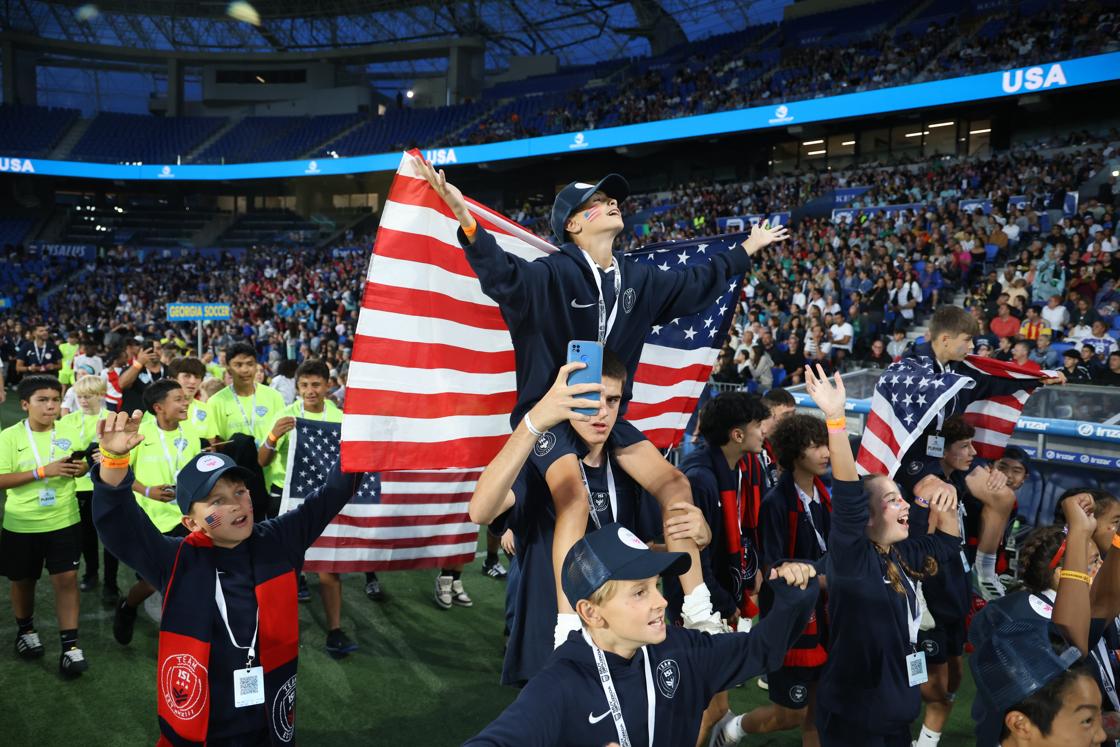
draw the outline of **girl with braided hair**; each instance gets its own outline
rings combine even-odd
[[[956,558],[960,544],[955,492],[921,484],[917,488],[918,499],[912,508],[903,498],[897,485],[883,474],[859,479],[844,422],[845,387],[838,374],[831,383],[819,365],[815,373],[806,367],[806,389],[826,417],[833,482],[831,527],[825,569],[829,589],[828,608],[831,626],[830,653],[818,686],[816,722],[822,746],[910,747],[910,725],[919,714],[921,704],[918,686],[928,676],[924,653],[915,645],[924,604],[918,591],[919,581],[937,573],[938,565]],[[934,533],[910,537],[909,520],[911,511],[929,511],[929,525],[937,528]]]

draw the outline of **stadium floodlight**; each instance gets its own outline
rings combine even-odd
[[[907,138],[916,137],[921,137],[924,133],[920,131],[918,132],[907,133],[903,136]]]
[[[847,140],[849,141],[844,141],[840,144],[843,146],[851,146],[856,144],[856,140]]]
[[[1120,177],[1120,170],[1113,170],[1110,174],[1114,177]]]
[[[946,122],[929,124],[927,128],[931,129],[943,127],[955,125],[955,121],[950,121]]]
[[[821,139],[806,141],[801,144],[804,146],[809,146],[823,144],[825,140]]]
[[[984,129],[970,130],[969,134],[971,135],[991,133],[991,128],[982,128]]]
[[[413,89],[408,89],[405,94],[408,99],[410,99],[414,98],[415,93]]]
[[[812,156],[823,155],[827,153],[827,149],[816,150],[807,152],[806,156]]]

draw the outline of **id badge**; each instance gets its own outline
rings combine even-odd
[[[966,555],[963,549],[960,553],[962,564],[964,571],[967,575],[971,571],[971,567]]]
[[[931,457],[940,458],[944,456],[945,440],[943,437],[937,436],[928,436],[927,441],[926,454]]]
[[[248,707],[263,704],[265,697],[264,691],[263,668],[259,666],[248,669],[237,668],[233,673],[234,681],[234,704],[236,708]]]
[[[906,667],[908,675],[909,686],[913,687],[927,682],[928,678],[928,674],[925,651],[918,651],[906,657]]]
[[[745,633],[750,633],[752,626],[752,619],[742,616],[738,619],[736,632]]]
[[[47,488],[39,490],[39,505],[42,507],[51,507],[55,505],[56,501],[56,492],[54,489]]]

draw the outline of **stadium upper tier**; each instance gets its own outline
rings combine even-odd
[[[277,161],[387,152],[407,147],[429,148],[485,143],[658,120],[847,93],[1015,67],[1120,49],[1120,0],[1069,4],[1053,0],[1023,0],[1012,10],[993,0],[943,0],[909,13],[906,6],[889,0],[741,31],[682,45],[663,55],[563,70],[555,74],[496,84],[485,92],[482,101],[436,108],[392,108],[380,117],[356,114],[307,117],[158,117],[104,112],[83,123],[75,111],[0,106],[0,140],[9,154],[82,161],[203,164]],[[79,126],[86,129],[72,146],[65,136]]]

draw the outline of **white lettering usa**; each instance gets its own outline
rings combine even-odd
[[[1003,90],[1008,93],[1015,93],[1021,89],[1031,91],[1047,88],[1056,85],[1067,85],[1067,80],[1060,64],[1054,64],[1046,68],[1039,66],[1003,72],[1002,81]]]
[[[0,157],[0,172],[27,173],[35,173],[33,163],[30,159],[26,159],[5,157]]]

